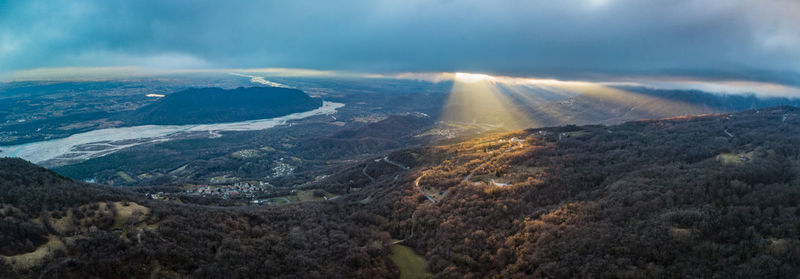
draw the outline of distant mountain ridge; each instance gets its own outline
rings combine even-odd
[[[569,124],[585,125],[592,124],[616,124],[643,119],[656,119],[679,116],[730,112],[786,105],[791,106],[800,106],[800,99],[781,97],[762,97],[752,94],[717,94],[696,90],[674,90],[656,89],[637,86],[619,86],[605,88],[601,90],[591,90],[575,96],[560,100],[532,105],[527,111],[529,119],[538,127],[555,126]]]
[[[198,124],[241,121],[248,120],[270,118],[316,109],[322,105],[322,100],[310,97],[302,91],[295,89],[272,87],[241,87],[230,90],[218,88],[193,88],[168,95],[156,102],[127,113],[122,114],[119,118],[127,125],[145,125],[149,124],[168,125]]]

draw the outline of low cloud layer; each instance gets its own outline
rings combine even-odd
[[[425,1],[421,0],[261,1],[111,1],[97,0],[47,1],[0,1],[0,72],[50,67],[135,66],[162,69],[285,67],[370,72],[482,72],[509,75],[532,75],[553,77],[635,75],[678,75],[761,80],[800,86],[800,2],[792,0],[583,0],[547,1],[499,0],[495,1],[459,0]]]

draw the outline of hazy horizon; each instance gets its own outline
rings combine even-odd
[[[800,2],[783,0],[765,1],[673,1],[579,0],[556,4],[545,1],[369,1],[351,0],[335,3],[307,1],[237,1],[221,3],[206,1],[158,1],[114,2],[84,0],[80,1],[8,1],[0,4],[0,75],[6,81],[34,71],[57,73],[85,69],[99,69],[95,74],[102,75],[106,68],[153,72],[188,71],[211,71],[218,69],[280,68],[390,76],[407,73],[465,72],[531,78],[551,78],[564,80],[616,81],[628,79],[690,79],[708,81],[742,81],[767,83],[793,87],[800,86],[800,18]]]

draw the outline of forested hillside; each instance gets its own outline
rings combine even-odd
[[[255,277],[292,278],[376,278],[398,276],[388,259],[390,239],[388,233],[378,233],[373,219],[348,213],[337,203],[311,203],[302,205],[253,209],[241,208],[224,209],[146,200],[143,196],[114,188],[75,182],[19,159],[0,159],[0,247],[0,278],[180,278],[187,275],[203,278],[248,278]]]
[[[292,151],[299,156],[315,160],[342,158],[346,156],[353,156],[361,154],[365,154],[406,147],[423,141],[415,136],[421,133],[422,129],[430,127],[435,121],[429,117],[412,114],[408,115],[395,115],[383,120],[356,128],[339,131],[329,136],[311,138],[300,141]]]
[[[344,196],[334,200],[269,207],[212,207],[152,200],[127,191],[74,182],[20,160],[0,159],[0,200],[2,204],[0,277],[179,277],[183,275],[206,278],[230,277],[353,278],[398,277],[401,271],[390,256],[394,238],[423,256],[428,270],[441,278],[796,278],[800,271],[800,108],[776,107],[737,113],[630,122],[612,126],[565,126],[495,134],[395,152],[386,157],[355,164],[311,186]]]
[[[523,277],[574,278],[598,277],[603,278],[795,278],[800,271],[800,110],[793,107],[778,107],[732,114],[631,122],[615,126],[571,126],[523,131],[404,152],[392,156],[414,166],[401,181],[387,181],[392,175],[371,174],[395,186],[374,196],[364,209],[391,219],[387,230],[424,255],[431,270],[443,278],[510,278]]]

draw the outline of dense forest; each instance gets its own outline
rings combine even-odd
[[[736,113],[629,122],[620,125],[564,126],[462,138],[423,147],[397,151],[383,159],[367,160],[341,169],[338,173],[311,186],[344,195],[334,200],[269,207],[216,207],[151,200],[126,190],[76,182],[17,159],[0,159],[1,277],[180,277],[395,278],[402,272],[390,258],[394,238],[423,256],[428,270],[440,278],[667,278],[796,278],[800,271],[800,108],[776,107]],[[348,138],[346,133],[330,138]]]
[[[366,214],[350,214],[338,203],[318,203],[257,209],[215,208],[151,201],[127,191],[72,181],[19,159],[0,159],[0,201],[1,205],[0,242],[3,246],[0,256],[0,278],[41,277],[98,278],[178,278],[187,275],[204,278],[249,278],[253,277],[296,278],[369,278],[398,276],[387,257],[390,239],[388,233],[381,233],[374,229],[381,218]]]
[[[522,277],[577,278],[595,277],[610,278],[795,278],[800,271],[800,110],[793,107],[777,107],[732,114],[631,122],[614,126],[571,126],[523,131],[504,135],[474,139],[455,144],[410,151],[407,162],[416,165],[411,175],[368,205],[366,210],[389,218],[393,227],[387,228],[395,238],[405,238],[407,244],[424,254],[431,270],[444,278]],[[413,188],[415,176],[421,187]],[[433,196],[433,203],[423,195]]]
[[[422,129],[430,127],[434,121],[431,117],[410,114],[408,115],[395,115],[383,120],[356,128],[345,129],[331,135],[306,139],[301,141],[292,149],[292,153],[304,158],[311,160],[338,159],[361,154],[367,154],[405,147],[423,142],[420,138],[415,136],[422,132]]]
[[[298,112],[308,111],[322,106],[322,99],[312,98],[300,90],[276,87],[241,87],[230,90],[218,88],[193,88],[170,94],[155,102],[142,107],[136,110],[121,114],[117,119],[121,120],[127,125],[136,125],[157,124],[162,125],[175,124],[175,125],[242,121],[246,120],[272,118]]]

